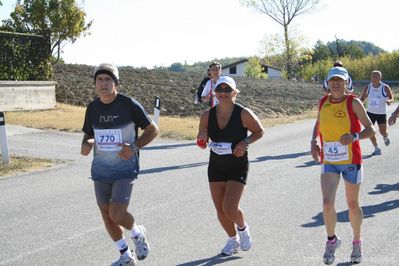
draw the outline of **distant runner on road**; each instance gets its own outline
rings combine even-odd
[[[388,138],[387,125],[387,105],[389,105],[394,101],[393,94],[389,86],[381,81],[382,77],[382,73],[378,70],[374,70],[371,74],[371,83],[363,88],[361,99],[362,103],[367,99],[368,102],[367,107],[367,113],[373,125],[377,122],[380,134],[383,136],[383,139],[386,146],[390,145],[390,139]],[[372,155],[381,155],[381,150],[378,146],[376,137],[372,136],[370,139],[375,149]]]
[[[200,120],[197,143],[201,148],[206,149],[209,138],[212,142],[209,144],[211,148],[208,169],[208,178],[212,199],[217,212],[217,216],[221,225],[229,237],[227,242],[221,253],[228,256],[238,251],[239,248],[244,251],[249,250],[252,245],[252,239],[249,230],[249,226],[244,218],[244,214],[239,204],[247,179],[249,163],[247,150],[249,146],[263,136],[263,128],[259,120],[253,112],[236,103],[235,100],[239,91],[236,87],[235,81],[231,77],[224,76],[220,77],[216,85],[215,91],[219,104],[203,113]],[[248,130],[252,134],[247,136]]]
[[[133,184],[139,173],[139,149],[151,142],[158,135],[158,128],[150,118],[140,103],[129,97],[118,93],[119,73],[115,65],[104,63],[97,66],[94,71],[94,79],[96,92],[98,97],[87,106],[83,128],[84,135],[81,147],[81,155],[88,155],[94,145],[94,155],[92,163],[91,172],[97,202],[106,228],[120,253],[120,257],[112,266],[127,265],[137,265],[137,260],[132,253],[124,236],[123,228],[129,230],[136,249],[137,259],[142,260],[148,256],[149,246],[145,235],[146,231],[145,226],[137,225],[132,215],[127,210],[130,201]],[[145,131],[138,137],[138,127]]]
[[[203,102],[209,102],[209,106],[212,107],[217,106],[218,102],[215,92],[216,85],[218,80],[221,76],[222,71],[221,67],[222,67],[220,63],[218,62],[213,62],[209,65],[210,73],[211,75],[210,80],[208,80],[203,90],[202,94],[202,98],[201,98]]]
[[[327,240],[323,260],[325,264],[332,264],[335,259],[335,251],[341,245],[341,240],[336,235],[335,229],[337,220],[337,214],[335,208],[335,200],[337,188],[342,174],[345,183],[346,197],[349,210],[349,218],[353,233],[353,249],[350,256],[352,263],[359,263],[362,259],[361,227],[363,216],[362,210],[359,203],[359,197],[360,185],[363,179],[362,157],[359,139],[369,138],[374,135],[375,130],[371,122],[366,113],[365,109],[359,99],[353,95],[347,94],[346,90],[348,75],[347,69],[340,67],[332,67],[329,72],[327,79],[330,90],[330,94],[323,97],[319,102],[316,126],[313,132],[311,143],[311,153],[314,160],[317,161],[321,160],[321,185],[323,200],[323,216],[327,233]],[[317,145],[317,137],[320,138],[321,147]],[[361,131],[361,123],[365,129]]]

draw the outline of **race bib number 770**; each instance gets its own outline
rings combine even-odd
[[[99,150],[106,151],[115,151],[120,150],[123,148],[118,145],[122,143],[122,136],[121,129],[102,129],[100,130],[95,130],[95,137],[97,146]]]

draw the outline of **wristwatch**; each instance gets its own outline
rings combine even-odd
[[[353,141],[351,142],[358,141],[360,138],[359,133],[355,132],[357,133],[352,134],[353,137]]]
[[[138,153],[139,149],[139,148],[136,144],[132,143],[134,144],[131,144],[131,147],[134,153]]]
[[[249,137],[247,137],[243,139],[244,143],[246,143],[248,146],[251,142],[251,141]]]

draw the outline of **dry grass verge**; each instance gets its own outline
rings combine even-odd
[[[81,107],[58,103],[57,104],[56,108],[51,110],[31,111],[5,112],[6,123],[19,125],[41,129],[48,129],[72,132],[81,132],[84,118],[85,108]],[[160,137],[165,138],[181,140],[192,140],[196,138],[199,121],[199,117],[193,117],[163,116],[161,115],[159,123],[160,123]],[[292,122],[301,119],[315,117],[315,111],[308,111],[299,115],[285,116],[274,118],[267,118],[260,120],[265,128],[279,124]]]
[[[30,172],[34,171],[39,170],[53,166],[56,163],[52,161],[47,159],[44,159],[34,158],[27,156],[11,156],[10,159],[10,163],[8,164],[4,164],[0,162],[0,179],[1,179],[7,176],[11,176],[22,172]],[[1,161],[1,155],[0,157],[0,161]]]
[[[64,104],[58,103],[55,109],[50,110],[32,111],[6,112],[6,124],[14,124],[41,129],[61,130],[71,132],[81,132],[81,128],[83,123],[84,118],[85,108]],[[160,121],[160,137],[165,138],[179,140],[193,140],[196,138],[199,121],[199,117],[195,117],[161,116]],[[55,163],[49,160],[33,158],[26,156],[12,156],[10,165],[0,164],[0,179],[5,176],[14,175],[18,173],[35,171],[52,166]],[[260,120],[265,128],[280,124],[292,122],[300,119],[311,118],[315,117],[315,111],[309,111],[300,115],[286,116],[278,118],[269,118]]]

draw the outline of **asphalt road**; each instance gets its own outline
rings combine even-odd
[[[250,171],[247,187],[241,203],[249,223],[254,242],[253,249],[228,257],[217,256],[227,239],[218,222],[210,196],[206,174],[209,152],[198,149],[193,142],[157,140],[141,152],[142,171],[134,186],[130,209],[139,223],[146,226],[151,247],[150,256],[141,265],[287,265],[322,265],[322,256],[326,237],[321,211],[320,166],[313,162],[308,150],[314,120],[306,120],[266,129],[265,137],[250,147]],[[81,134],[40,131],[7,125],[10,153],[56,159],[59,163],[50,169],[0,179],[0,265],[108,265],[118,257],[116,247],[109,238],[102,223],[95,201],[92,182],[89,178],[91,157],[79,156]],[[368,156],[373,150],[370,140],[362,140],[365,180],[362,187],[361,202],[364,212],[363,235],[364,257],[362,265],[398,265],[399,255],[399,177],[397,168],[399,160],[399,126],[390,127],[391,144],[388,148],[382,145],[382,156]],[[336,265],[348,265],[352,238],[345,198],[343,182],[339,186],[336,205],[338,216],[337,233],[343,241],[341,248],[337,250]],[[380,134],[377,141],[383,144]]]

